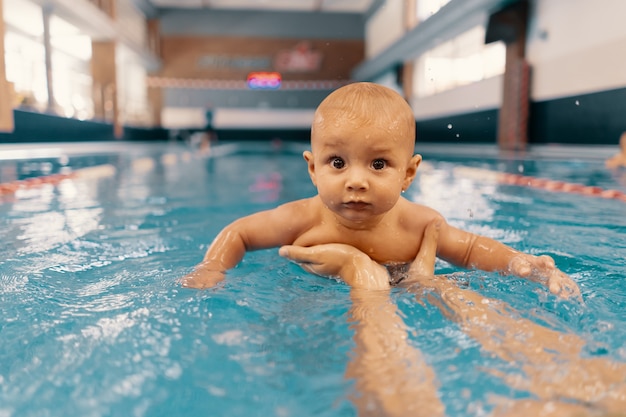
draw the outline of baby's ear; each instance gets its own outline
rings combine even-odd
[[[403,186],[403,190],[406,190],[410,185],[416,176],[417,170],[422,160],[421,155],[415,154],[411,159],[408,164],[406,172]]]
[[[304,151],[306,152],[303,152],[303,157],[307,163],[308,167],[308,172],[312,182],[315,186],[317,186],[315,176],[315,171],[314,158],[312,152],[308,151]]]

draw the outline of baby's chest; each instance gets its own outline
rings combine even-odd
[[[307,231],[297,238],[294,244],[301,246],[312,246],[321,244],[336,243],[341,243],[350,245],[369,255],[371,258],[380,263],[393,263],[400,262],[404,263],[413,261],[417,253],[421,239],[420,237],[406,231],[391,231],[385,228],[373,231],[353,232],[343,232],[334,228],[320,226]]]

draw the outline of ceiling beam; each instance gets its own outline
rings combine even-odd
[[[88,1],[83,0],[79,1],[73,0],[32,0],[37,4],[78,28],[87,35],[94,41],[116,40],[122,43],[139,56],[146,68],[153,71],[159,68],[162,64],[159,58],[142,45],[135,42],[120,23],[116,22],[99,9],[96,5]]]
[[[132,2],[135,6],[146,18],[151,19],[158,17],[159,12],[157,8],[148,0],[132,0]]]
[[[86,1],[56,0],[33,0],[33,2],[41,6],[43,10],[50,10],[51,12],[75,26],[88,35],[94,40],[101,40],[115,38],[115,27],[111,19],[102,12],[97,6],[90,2]]]
[[[374,57],[367,60],[356,67],[352,73],[352,79],[361,81],[372,80],[403,63],[415,59],[423,53],[444,42],[480,24],[486,25],[487,19],[491,13],[507,5],[517,2],[519,0],[451,0],[435,14],[417,25],[389,47]]]
[[[386,0],[373,0],[368,9],[365,11],[364,16],[364,21],[366,21],[378,11],[386,2]]]

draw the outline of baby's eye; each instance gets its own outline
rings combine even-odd
[[[376,170],[380,170],[386,167],[386,161],[382,159],[377,159],[372,162],[372,168]]]
[[[334,168],[339,169],[343,168],[345,164],[344,160],[339,157],[333,157],[330,162],[331,162],[331,164]]]

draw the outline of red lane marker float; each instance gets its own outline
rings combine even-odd
[[[59,174],[30,178],[22,180],[17,180],[5,183],[0,183],[0,195],[7,195],[16,193],[20,189],[24,189],[38,187],[47,184],[55,185],[66,179],[72,178],[76,175],[73,172],[68,174]]]
[[[626,193],[618,190],[610,189],[606,189],[596,186],[587,186],[580,184],[521,175],[516,174],[504,173],[478,168],[465,167],[459,167],[454,170],[455,174],[457,173],[461,176],[483,180],[489,180],[503,184],[522,186],[541,189],[554,192],[563,192],[608,199],[614,199],[626,202]]]
[[[3,183],[0,183],[0,196],[14,194],[20,189],[26,189],[38,187],[45,185],[56,185],[66,179],[87,178],[101,178],[111,176],[115,174],[116,170],[114,166],[109,164],[105,164],[92,167],[79,169],[66,174],[54,174],[30,178]]]

